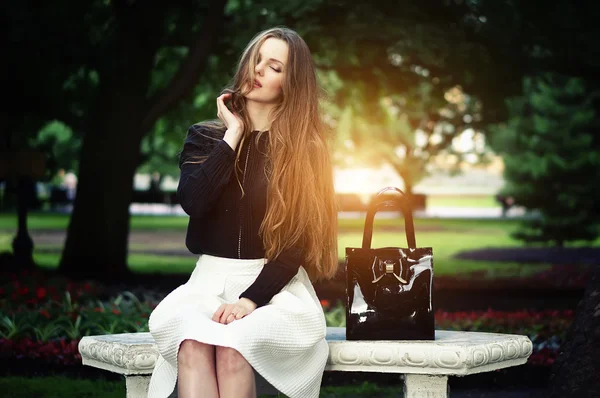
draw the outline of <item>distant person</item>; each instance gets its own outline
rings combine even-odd
[[[273,28],[257,34],[244,51],[231,85],[216,99],[219,120],[200,123],[189,128],[180,159],[181,173],[177,192],[181,206],[190,217],[186,241],[188,250],[200,256],[188,282],[171,292],[150,315],[149,328],[160,354],[151,378],[148,396],[164,398],[171,394],[177,380],[179,397],[256,397],[254,369],[285,395],[292,398],[318,398],[328,351],[324,313],[312,284],[315,279],[335,277],[337,269],[337,216],[331,164],[324,124],[319,114],[319,90],[310,51],[301,37],[289,28]]]
[[[150,202],[155,203],[164,203],[165,199],[162,193],[161,188],[161,181],[162,179],[160,173],[156,172],[153,172],[150,178],[150,182],[148,190],[148,193],[150,197]]]
[[[161,178],[160,173],[154,171],[151,175],[150,180],[149,191],[154,192],[160,192],[161,190],[161,186],[160,188],[161,182]]]
[[[64,169],[60,168],[52,178],[50,182],[50,195],[49,200],[51,209],[56,210],[60,209],[60,207],[66,205],[71,201],[68,198],[68,190],[65,182],[65,178],[66,174]]]
[[[497,194],[496,197],[496,201],[501,205],[502,209],[502,217],[506,217],[508,212],[510,209],[514,204],[514,198],[511,196],[506,196],[501,194]]]
[[[64,174],[64,186],[66,190],[67,195],[67,199],[71,202],[74,201],[76,194],[77,184],[78,180],[76,175],[71,171],[68,172]]]

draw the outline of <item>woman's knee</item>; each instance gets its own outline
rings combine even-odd
[[[246,359],[236,350],[232,348],[220,346],[215,346],[216,352],[216,358],[217,368],[218,372],[227,374],[232,373],[236,373],[250,366]]]
[[[214,346],[206,344],[193,340],[184,340],[180,345],[178,355],[178,364],[181,366],[198,366],[198,362],[206,359],[211,358],[214,352]]]

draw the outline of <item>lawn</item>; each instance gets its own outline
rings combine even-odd
[[[460,207],[483,208],[489,208],[500,207],[500,204],[498,203],[493,195],[471,195],[467,196],[461,195],[429,195],[426,199],[426,203],[427,207]]]
[[[415,220],[416,233],[418,246],[431,246],[434,250],[434,264],[437,275],[452,275],[485,270],[489,277],[524,275],[539,271],[550,266],[543,264],[527,264],[512,262],[495,263],[491,267],[489,262],[454,259],[455,254],[461,251],[495,247],[520,247],[521,243],[511,238],[509,233],[517,227],[519,221],[511,219],[432,219],[420,218]],[[169,233],[175,237],[173,244],[183,255],[160,255],[153,243],[132,244],[128,262],[133,272],[146,273],[162,272],[175,273],[190,273],[195,265],[194,255],[186,253],[183,244],[188,217],[174,216],[133,216],[131,220],[132,235],[138,232],[155,232],[158,240],[162,240],[161,232]],[[376,217],[372,247],[399,246],[406,246],[402,220]],[[362,243],[362,233],[365,219],[339,219],[338,249],[340,261],[345,257],[345,247],[359,247]],[[68,216],[56,214],[31,214],[27,223],[31,232],[42,231],[64,231],[68,224]],[[34,259],[43,267],[54,268],[58,265],[61,247],[59,244],[37,244],[34,251]],[[16,216],[4,214],[0,216],[0,251],[11,250],[11,243],[15,233]]]
[[[519,220],[511,219],[450,219],[428,218],[416,218],[414,227],[431,227],[469,229],[475,227],[490,226],[495,229],[502,228],[506,230],[513,230]],[[131,219],[131,230],[146,231],[162,230],[185,231],[188,223],[188,218],[183,216],[159,215],[133,215]],[[64,230],[68,227],[69,215],[53,213],[30,213],[27,221],[29,230]],[[340,218],[338,223],[340,230],[351,229],[363,230],[364,224],[364,215],[360,218]],[[17,226],[17,218],[15,214],[0,213],[0,231],[15,231]],[[382,218],[376,217],[375,224],[382,227],[397,226],[401,221],[396,219]]]
[[[92,398],[119,398],[125,396],[125,382],[93,380],[72,379],[62,376],[54,377],[41,377],[37,378],[15,377],[4,377],[0,378],[0,390],[7,394],[6,397],[17,398],[29,398],[34,397],[53,398],[74,397],[72,396]]]
[[[97,398],[120,398],[125,396],[125,381],[113,381],[73,379],[62,376],[50,376],[37,378],[15,377],[0,377],[0,390],[12,398],[29,398],[33,397],[56,398],[71,397],[76,390],[76,397]],[[401,396],[403,389],[401,384],[395,387],[380,387],[375,384],[366,382],[360,385],[331,386],[321,387],[320,397],[324,398],[345,397],[349,398],[354,397],[358,398],[367,397],[397,397]],[[275,397],[286,398],[282,393],[278,395],[259,395],[259,398]]]

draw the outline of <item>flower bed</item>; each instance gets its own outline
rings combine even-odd
[[[78,352],[77,345],[81,337],[88,335],[147,331],[147,318],[156,304],[141,301],[130,292],[124,292],[107,300],[96,299],[104,293],[102,286],[88,282],[78,283],[58,277],[48,277],[41,273],[25,271],[19,274],[3,275],[8,282],[0,287],[0,359],[37,359],[52,364],[72,365],[81,363],[81,358]]]
[[[107,296],[102,286],[91,283],[77,283],[56,277],[49,278],[40,273],[24,273],[17,275],[3,275],[3,280],[9,281],[0,287],[0,359],[14,359],[39,360],[49,364],[77,365],[82,362],[76,346],[82,336],[91,335],[148,331],[147,321],[150,313],[158,303],[159,298],[148,299],[152,294],[144,295],[144,300],[128,291],[101,300],[97,298]],[[547,367],[553,363],[574,315],[572,310],[550,311],[489,311],[454,312],[437,311],[435,315],[437,329],[520,334],[529,336],[533,343],[533,351],[528,364]],[[321,300],[328,326],[345,326],[345,308],[339,300],[335,305],[326,300]]]

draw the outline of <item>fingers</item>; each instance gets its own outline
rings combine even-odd
[[[225,100],[231,97],[231,94],[226,93],[217,97],[217,108],[219,112],[223,113],[223,110],[228,110],[225,104]]]
[[[236,320],[236,314],[232,313],[231,312],[227,318],[226,317],[225,324],[228,324]]]
[[[232,304],[222,304],[213,315],[212,320],[219,323],[224,324],[228,324],[234,321],[242,318],[247,315],[246,311],[243,307]]]
[[[227,128],[234,127],[238,128],[241,121],[237,115],[237,114],[232,112],[225,104],[226,100],[231,98],[233,94],[225,93],[218,97],[217,98],[217,115],[220,120],[222,120]]]
[[[233,309],[231,305],[227,305],[224,311],[219,320],[219,322],[223,324],[227,324],[228,323],[228,319],[231,313],[232,309]]]
[[[223,108],[225,108],[224,99],[223,99],[226,94],[224,94],[218,97],[217,98],[217,117],[223,121],[225,122],[223,115]]]
[[[227,305],[226,304],[222,304],[215,312],[213,315],[212,320],[218,323]]]

